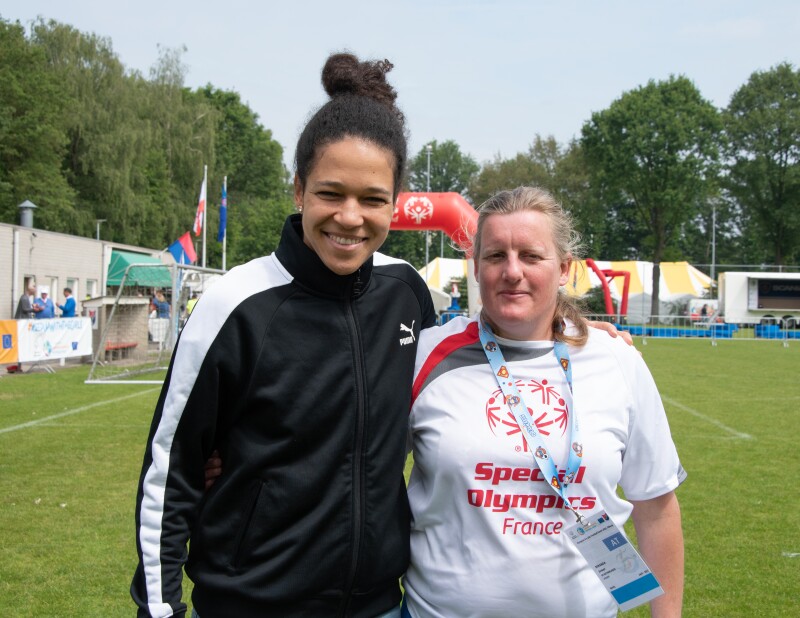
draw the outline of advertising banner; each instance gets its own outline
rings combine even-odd
[[[17,320],[17,327],[18,339],[17,345],[19,362],[31,362],[83,356],[92,354],[92,331],[91,318],[74,318],[47,319],[37,320]]]
[[[0,364],[9,364],[18,362],[18,325],[18,321],[14,320],[0,320]]]

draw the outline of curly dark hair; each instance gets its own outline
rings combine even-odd
[[[321,148],[346,137],[356,137],[370,142],[394,154],[394,198],[400,192],[407,159],[407,139],[404,116],[395,104],[397,93],[386,80],[386,74],[394,67],[388,60],[376,61],[359,61],[357,57],[349,53],[336,53],[329,57],[322,71],[322,85],[331,99],[312,116],[301,133],[295,153],[295,169],[301,185],[305,186],[307,178],[316,161]]]

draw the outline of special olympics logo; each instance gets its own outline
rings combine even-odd
[[[516,385],[525,402],[534,408],[527,407],[527,412],[533,419],[535,427],[544,436],[554,435],[563,436],[567,429],[569,421],[569,410],[565,400],[555,388],[549,385],[548,380],[517,380]],[[516,451],[529,452],[528,445],[514,416],[509,409],[508,401],[498,387],[490,396],[485,406],[486,419],[492,434],[498,437],[512,440]]]
[[[434,206],[429,198],[422,196],[411,196],[405,203],[403,207],[404,215],[409,219],[414,221],[417,225],[421,225],[424,220],[429,219],[433,216]]]

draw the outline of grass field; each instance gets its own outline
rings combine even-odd
[[[656,378],[668,411],[674,439],[689,477],[678,493],[682,508],[686,546],[685,617],[781,616],[800,614],[800,528],[798,491],[792,479],[800,476],[798,449],[800,410],[800,342],[784,349],[779,342],[721,342],[713,348],[708,341],[651,339],[638,345]],[[134,615],[128,589],[135,562],[133,515],[136,484],[157,390],[154,386],[83,385],[89,367],[66,368],[54,375],[38,373],[0,377],[0,617],[32,616],[75,617]],[[635,610],[627,616],[646,616],[647,610]]]

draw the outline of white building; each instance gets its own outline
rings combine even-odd
[[[109,284],[109,267],[112,262],[122,262],[133,253],[138,261],[170,264],[175,262],[169,252],[47,231],[25,226],[0,223],[0,319],[13,319],[18,301],[31,280],[40,286],[48,286],[53,303],[63,304],[63,288],[69,287],[78,303],[77,312],[81,315],[81,301],[105,295]]]

